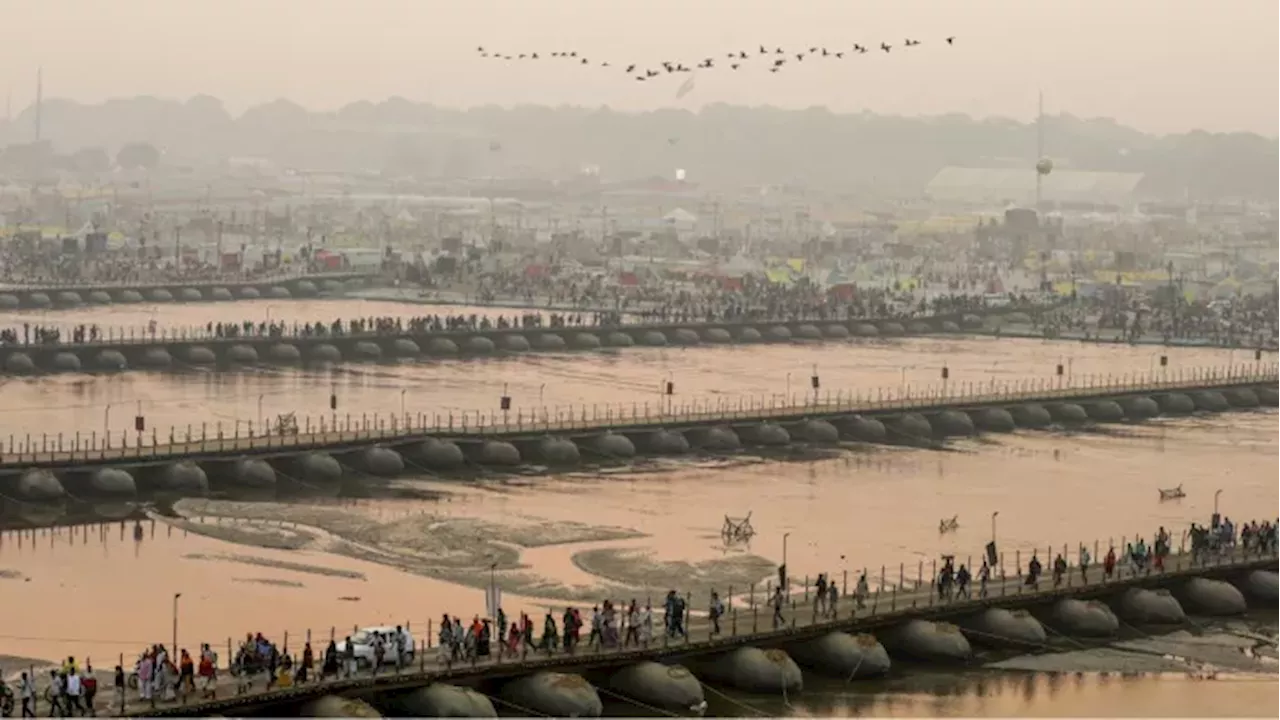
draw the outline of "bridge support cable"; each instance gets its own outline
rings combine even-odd
[[[769,717],[772,715],[751,705],[736,699],[699,680],[700,684],[704,690],[708,690],[723,699],[737,707],[761,717]]]
[[[525,717],[530,717],[549,718],[551,716],[535,711],[531,709],[486,693],[480,693],[492,701],[507,707],[520,713],[523,713]]]
[[[647,710],[670,717],[681,717],[679,714],[654,706],[648,704],[628,696],[626,696],[597,685],[593,685],[596,691],[610,696],[627,703],[632,704]]]

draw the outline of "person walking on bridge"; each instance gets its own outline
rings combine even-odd
[[[815,617],[824,613],[825,608],[827,581],[825,573],[820,573],[815,583],[814,608],[814,613]]]
[[[984,559],[979,571],[979,582],[980,586],[979,591],[979,598],[985,598],[988,596],[988,583],[990,576],[990,568],[986,559]]]
[[[1080,545],[1078,554],[1080,567],[1081,577],[1082,582],[1087,582],[1087,572],[1091,561],[1091,557],[1088,548],[1083,545]]]
[[[774,630],[785,624],[782,610],[785,599],[782,588],[777,586],[770,604],[773,606],[773,614],[772,618]]]
[[[966,599],[970,598],[969,584],[971,579],[969,570],[965,564],[961,564],[956,574],[955,583],[956,581],[956,598],[962,596]]]
[[[1028,571],[1025,584],[1034,589],[1038,589],[1038,580],[1042,570],[1042,563],[1034,553],[1028,565]]]
[[[1108,581],[1112,579],[1115,569],[1117,560],[1114,546],[1110,547],[1104,559],[1104,579]]]
[[[862,572],[855,586],[855,592],[856,606],[858,610],[864,609],[866,600],[869,594],[869,586],[866,573]]]
[[[593,649],[602,644],[602,624],[603,620],[598,606],[593,606],[591,620],[591,628],[589,633],[588,644],[589,649]]]
[[[626,613],[626,628],[623,643],[624,648],[628,647],[634,642],[638,647],[640,644],[640,639],[639,635],[640,627],[640,611],[636,601],[633,597]]]
[[[1054,588],[1059,587],[1068,569],[1068,564],[1062,554],[1058,554],[1054,561],[1053,569],[1054,579]]]
[[[25,671],[21,673],[19,684],[19,694],[21,705],[21,717],[25,718],[30,717],[34,718],[35,682]]]
[[[720,618],[724,611],[724,607],[717,593],[714,589],[711,593],[709,605],[709,618],[712,624],[712,629],[711,634],[716,635],[720,634]]]

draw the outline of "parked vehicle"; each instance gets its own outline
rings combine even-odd
[[[396,626],[373,626],[360,629],[350,636],[357,664],[363,668],[371,668],[375,663],[375,635],[381,635],[384,643],[383,665],[397,665],[398,645],[396,641],[397,631],[404,636],[404,657],[400,659],[400,664],[407,665],[414,661],[416,642],[412,634],[406,629],[397,630]],[[343,640],[335,643],[340,657],[345,656],[347,643]]]

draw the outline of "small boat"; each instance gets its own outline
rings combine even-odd
[[[1186,495],[1182,488],[1182,484],[1173,488],[1159,489],[1159,497],[1161,501],[1184,498]]]
[[[943,519],[939,521],[939,533],[941,534],[955,531],[959,528],[958,519],[958,515],[948,519]]]

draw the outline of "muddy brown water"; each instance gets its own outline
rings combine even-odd
[[[1027,340],[935,336],[900,340],[859,340],[805,344],[615,350],[510,356],[468,361],[440,360],[378,364],[345,364],[323,370],[288,369],[268,366],[228,373],[201,371],[107,375],[74,374],[0,378],[7,402],[0,409],[0,435],[62,435],[67,443],[76,434],[133,432],[135,414],[144,414],[147,426],[166,436],[170,427],[215,433],[219,422],[226,433],[294,411],[300,419],[329,417],[329,393],[338,395],[339,417],[405,413],[430,419],[477,410],[497,418],[503,392],[512,397],[512,415],[533,413],[535,409],[580,415],[584,407],[624,404],[627,412],[693,403],[735,405],[746,396],[756,403],[802,402],[813,395],[810,376],[819,375],[819,396],[941,389],[942,366],[948,367],[948,392],[1021,382],[1083,384],[1103,378],[1152,373],[1172,377],[1197,367],[1251,364],[1252,354],[1206,349],[1135,347]],[[269,305],[275,318],[287,321],[375,315],[411,316],[436,311],[499,314],[497,310],[437,307],[383,302],[317,301],[254,303],[160,307],[161,325],[201,324],[210,319],[262,318]],[[137,305],[86,309],[75,322],[142,321],[147,311]],[[660,395],[666,382],[674,383],[674,397]],[[1053,373],[1060,362],[1066,374],[1059,380]],[[1168,368],[1160,369],[1159,356],[1168,356]]]
[[[1013,556],[1048,546],[1106,543],[1164,526],[1178,538],[1188,522],[1207,520],[1218,488],[1223,512],[1234,519],[1275,516],[1278,416],[1269,410],[1106,427],[1090,433],[1019,433],[952,442],[945,451],[859,447],[817,459],[664,460],[634,468],[530,477],[489,476],[463,483],[407,477],[396,485],[432,499],[296,500],[386,522],[415,515],[494,522],[569,520],[635,530],[646,537],[541,546],[520,552],[524,572],[552,585],[587,586],[597,580],[573,556],[592,550],[639,552],[618,571],[640,595],[648,585],[659,596],[675,562],[691,562],[714,583],[717,562],[750,556],[781,562],[784,533],[793,578],[828,572],[841,581],[868,567],[874,585],[882,564],[891,584],[901,572],[909,581],[941,555],[976,556],[991,536],[991,512],[998,511],[996,534],[1011,569]],[[1156,352],[1168,352],[1172,367],[1222,363],[1226,353],[1037,342],[930,338],[889,342],[572,354],[461,363],[344,366],[327,373],[277,371],[228,375],[158,374],[46,377],[5,382],[5,427],[48,432],[101,428],[104,402],[120,403],[111,420],[122,429],[140,397],[152,423],[253,416],[261,393],[265,411],[321,409],[328,400],[322,383],[335,382],[351,407],[395,408],[403,387],[412,401],[436,408],[494,405],[504,383],[517,398],[542,392],[548,403],[655,398],[658,382],[673,374],[680,394],[784,394],[787,371],[798,394],[816,362],[826,388],[900,384],[904,366],[911,382],[931,381],[944,361],[957,381],[1048,376],[1059,358],[1069,358],[1074,373],[1145,371]],[[179,593],[179,644],[191,646],[260,631],[295,646],[308,630],[321,641],[354,625],[410,622],[418,635],[444,611],[468,617],[482,610],[487,568],[477,568],[467,586],[322,550],[269,550],[146,524],[142,542],[114,523],[22,537],[0,534],[0,648],[5,655],[53,659],[74,653],[104,667],[152,642],[170,642],[173,594]],[[1003,673],[947,676],[934,683],[844,688],[814,684],[788,706],[747,698],[768,713],[804,715],[1274,716],[1276,678],[1197,682],[1178,677],[1108,678]],[[719,535],[724,516],[751,512],[756,535],[748,545],[725,547]],[[505,594],[507,612],[564,604],[516,587]],[[1156,490],[1180,484],[1188,497],[1161,503]],[[958,515],[960,530],[939,536],[938,519]]]

